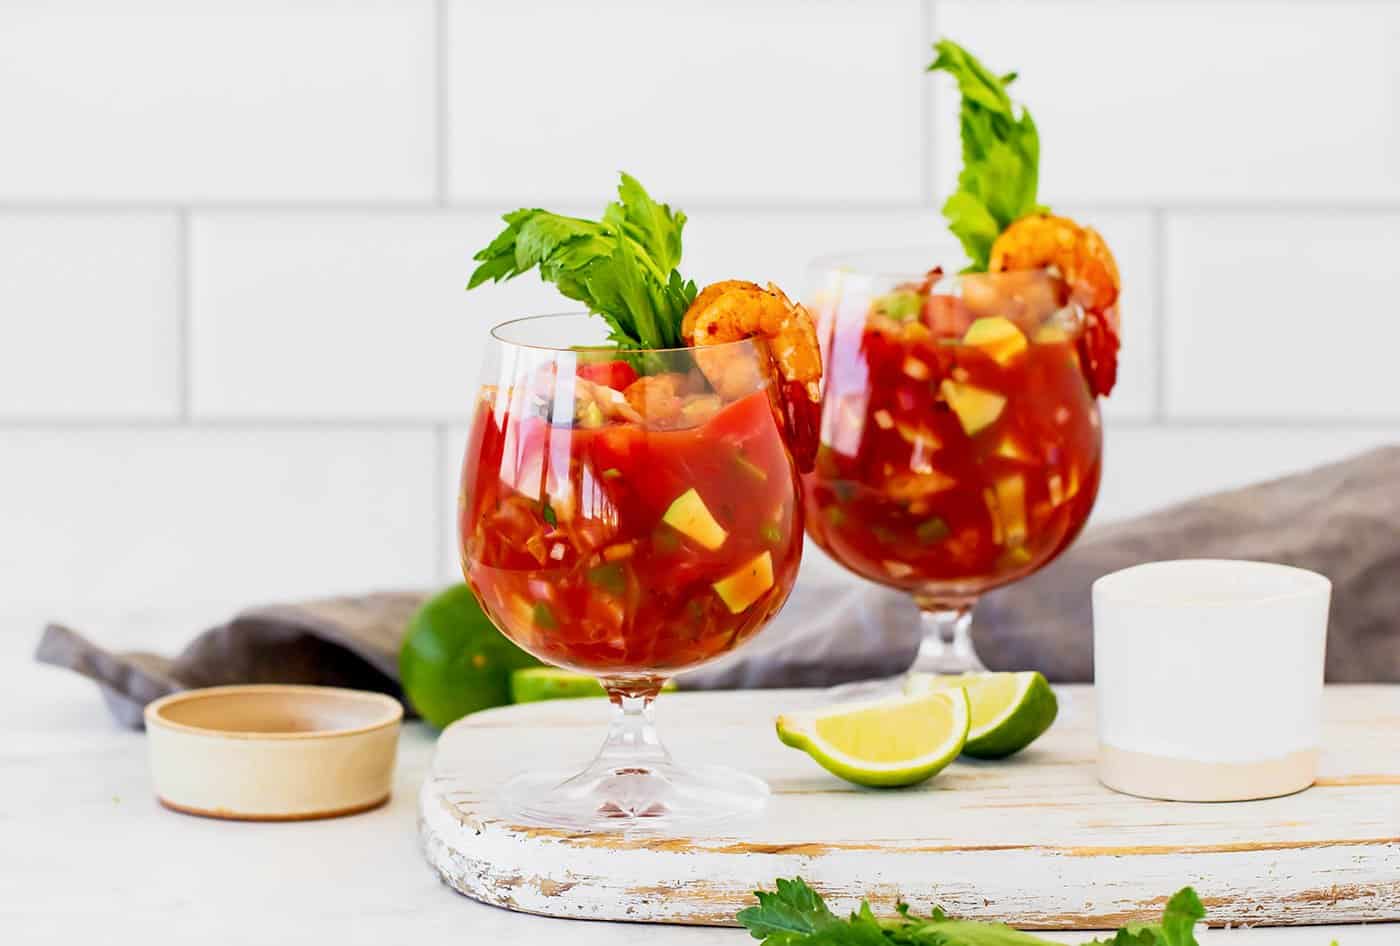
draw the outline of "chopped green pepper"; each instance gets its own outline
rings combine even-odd
[[[548,499],[545,499],[542,505],[542,517],[546,523],[552,527],[557,525],[557,516]]]
[[[832,506],[825,509],[825,514],[830,524],[834,527],[839,527],[844,523],[846,518],[845,511],[838,506]]]
[[[881,543],[892,544],[898,541],[897,535],[890,529],[882,525],[872,525],[871,532]]]
[[[601,565],[588,569],[586,573],[587,580],[592,584],[611,594],[620,596],[625,593],[627,585],[626,573],[622,564],[618,563],[611,563]]]
[[[777,524],[773,523],[765,523],[760,529],[760,536],[769,544],[776,545],[780,543],[782,539],[782,534]]]
[[[849,501],[854,495],[856,488],[856,484],[851,481],[845,480],[832,480],[829,485],[832,492],[840,502],[844,502]]]
[[[622,472],[616,468],[608,468],[602,472],[602,477],[607,480],[619,479],[622,475]]]
[[[766,482],[767,478],[767,473],[760,467],[747,458],[742,451],[736,453],[734,458],[736,466],[741,470],[752,477],[758,482]]]
[[[544,602],[536,602],[533,607],[532,615],[534,624],[539,627],[551,630],[557,628],[557,622],[552,612]]]

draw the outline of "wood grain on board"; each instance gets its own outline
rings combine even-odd
[[[602,738],[609,708],[600,700],[562,701],[510,707],[471,716],[446,730],[420,800],[420,829],[427,858],[450,886],[475,899],[526,912],[577,918],[729,925],[757,887],[771,887],[774,878],[802,875],[840,912],[868,896],[878,911],[891,911],[901,898],[923,912],[938,904],[954,916],[1003,920],[1028,929],[1099,929],[1155,918],[1169,894],[1189,883],[1200,893],[1212,924],[1290,925],[1400,920],[1400,686],[1328,687],[1321,777],[1312,789],[1286,798],[1231,804],[1155,802],[1112,793],[1095,781],[1092,689],[1061,687],[1061,719],[1032,749],[1004,762],[958,761],[933,780],[912,790],[866,790],[844,783],[777,741],[770,722],[779,712],[814,704],[822,697],[813,691],[667,694],[656,704],[662,735],[679,762],[731,764],[765,778],[775,793],[763,817],[710,836],[668,837],[651,834],[577,834],[505,823],[495,816],[494,795],[503,780],[524,769],[583,766]]]

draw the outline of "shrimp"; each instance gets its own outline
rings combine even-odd
[[[682,334],[688,345],[696,347],[695,360],[703,374],[719,395],[731,401],[763,386],[762,367],[749,351],[719,348],[712,351],[702,350],[708,346],[757,337],[763,338],[784,385],[780,399],[786,415],[791,448],[800,470],[809,470],[815,455],[821,389],[822,363],[814,324],[805,307],[794,303],[771,282],[766,289],[746,280],[725,280],[706,287],[689,306],[683,319]]]
[[[813,402],[820,402],[821,362],[814,323],[804,307],[792,303],[783,292],[770,283],[766,290],[747,280],[727,280],[710,285],[697,296],[685,313],[681,332],[689,345],[699,347],[761,336],[766,340],[781,375],[785,381],[800,384]],[[761,386],[760,366],[751,359],[718,352],[696,352],[696,362],[720,396],[733,399]]]
[[[688,380],[684,374],[672,372],[640,377],[632,383],[622,392],[627,404],[650,423],[668,422],[680,415],[682,407],[682,395],[686,389]]]
[[[997,237],[991,249],[989,272],[1056,267],[1069,287],[1073,299],[1083,306],[1085,313],[1085,329],[1079,341],[1079,349],[1087,364],[1090,386],[1095,394],[1107,396],[1115,382],[1120,325],[1118,304],[1121,284],[1116,261],[1099,233],[1068,218],[1045,214],[1024,217],[1010,225]]]

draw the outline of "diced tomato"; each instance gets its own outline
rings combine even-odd
[[[639,377],[632,365],[621,359],[612,361],[580,364],[577,369],[578,376],[595,383],[604,385],[619,391],[624,390]]]

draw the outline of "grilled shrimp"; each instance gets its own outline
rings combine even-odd
[[[653,423],[671,421],[680,415],[683,404],[682,398],[688,382],[684,374],[672,372],[640,377],[629,385],[623,393],[625,400],[637,413]]]
[[[682,334],[688,345],[698,348],[757,337],[763,338],[784,384],[781,399],[785,411],[791,447],[800,470],[809,470],[815,454],[822,368],[815,327],[805,307],[793,303],[771,282],[766,289],[745,280],[725,280],[706,287],[689,306],[683,319]],[[696,350],[695,362],[717,393],[727,399],[736,399],[762,386],[762,366],[745,349]]]
[[[799,383],[813,403],[820,400],[821,361],[814,324],[805,308],[792,302],[771,282],[766,290],[753,283],[740,280],[728,280],[710,285],[696,297],[685,314],[682,329],[683,336],[689,345],[698,347],[760,337],[766,340],[781,375],[785,381]],[[696,352],[696,360],[706,377],[721,396],[732,399],[756,389],[761,381],[759,366],[749,359],[716,352]]]
[[[998,236],[991,249],[989,271],[994,272],[1055,267],[1068,285],[1074,298],[1085,310],[1085,329],[1079,341],[1079,349],[1086,362],[1091,389],[1098,395],[1107,395],[1114,385],[1119,341],[1119,313],[1120,277],[1114,257],[1101,236],[1091,228],[1082,226],[1068,218],[1045,214],[1028,216],[1016,221]]]

